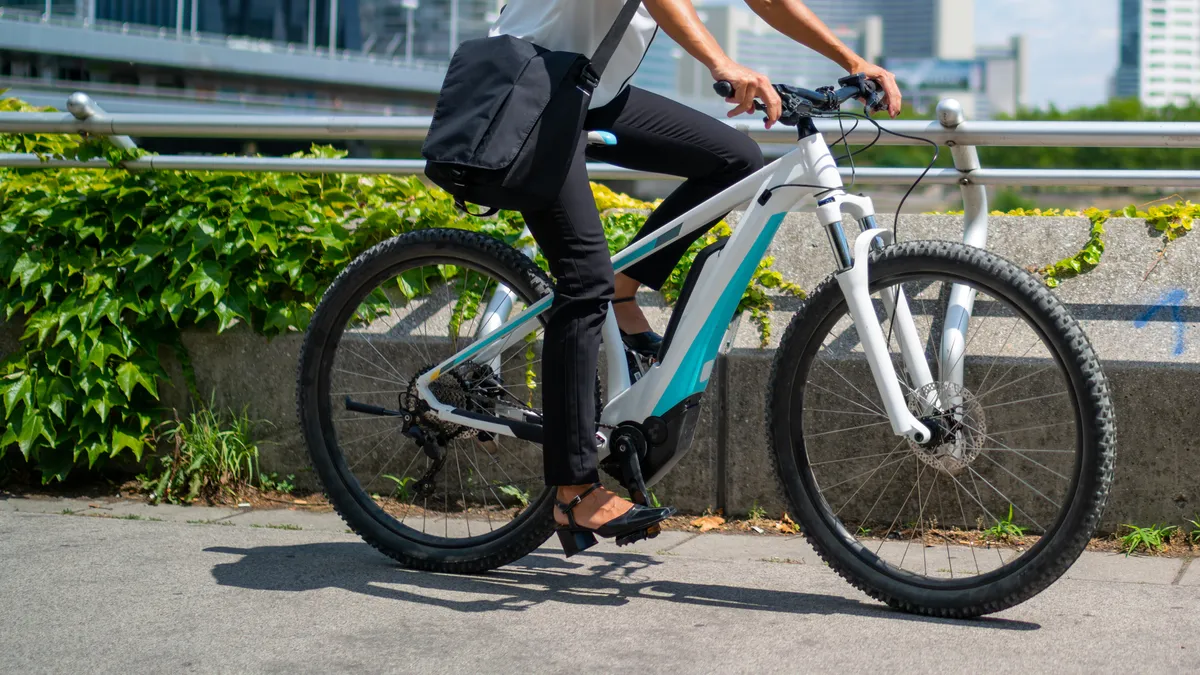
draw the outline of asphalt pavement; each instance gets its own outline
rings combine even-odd
[[[1063,579],[1033,600],[997,615],[974,621],[937,620],[897,613],[858,593],[820,562],[800,537],[670,533],[620,550],[607,544],[568,561],[549,545],[511,566],[480,576],[448,576],[404,570],[360,541],[331,514],[110,505],[0,499],[0,673],[302,673],[315,672],[510,673],[1025,672],[1196,672],[1200,667],[1200,565],[1184,560],[1087,553]]]

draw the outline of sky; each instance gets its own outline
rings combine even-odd
[[[1013,34],[1027,35],[1029,49],[1030,105],[1043,108],[1052,103],[1060,109],[1102,103],[1107,97],[1109,79],[1116,67],[1118,52],[1118,0],[976,0],[976,36],[978,44],[996,44],[1005,42]]]

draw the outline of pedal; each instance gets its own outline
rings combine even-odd
[[[646,539],[657,537],[659,529],[657,525],[623,536],[618,537],[615,542],[617,546],[624,546]]]
[[[559,529],[557,532],[560,543],[565,553],[565,557],[569,558],[590,548],[596,545],[597,541],[593,533],[585,531],[573,531],[566,529]]]

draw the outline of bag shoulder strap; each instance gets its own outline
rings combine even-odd
[[[636,12],[641,4],[641,0],[627,0],[614,23],[604,37],[591,58],[591,66],[597,77],[601,76],[621,40],[625,34]]]

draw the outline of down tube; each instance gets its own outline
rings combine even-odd
[[[673,364],[669,354],[665,367],[675,366],[669,381],[654,407],[653,415],[660,416],[689,397],[704,390],[710,377],[721,342],[740,302],[770,244],[774,238],[786,214],[782,212],[769,216],[726,284],[720,289],[704,288],[717,294],[717,299],[692,340],[691,344],[678,363]],[[737,255],[728,245],[721,255]]]

